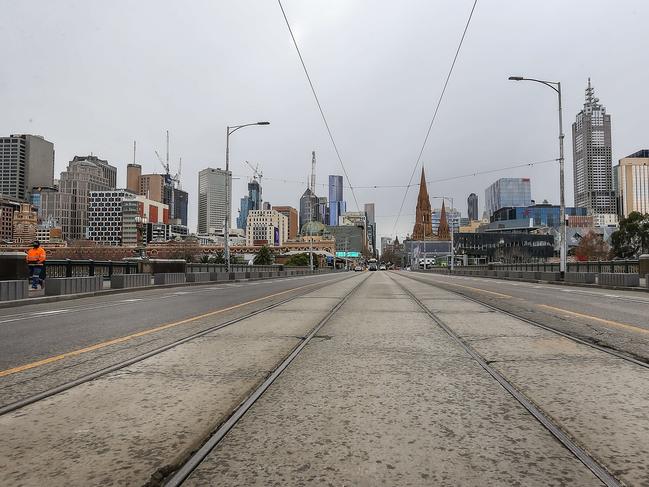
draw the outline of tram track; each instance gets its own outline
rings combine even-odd
[[[246,413],[301,352],[317,334],[331,319],[357,290],[367,281],[369,275],[364,278],[340,299],[327,313],[301,340],[256,389],[255,388],[240,405],[234,409],[230,416],[221,423],[209,436],[207,440],[174,471],[168,474],[160,483],[153,481],[149,482],[145,487],[156,487],[160,485],[167,487],[179,487],[189,478],[192,473],[236,425]]]
[[[0,416],[7,414],[66,391],[78,386],[160,354],[169,350],[218,330],[231,326],[240,322],[288,303],[316,290],[333,284],[330,279],[326,281],[307,284],[298,288],[298,293],[290,297],[273,303],[240,316],[209,327],[148,351],[110,365],[93,372],[82,375],[74,379],[11,403],[4,405],[0,407]],[[355,276],[353,274],[334,282],[343,282]],[[268,299],[273,295],[259,298],[259,300]],[[187,318],[188,321],[195,318]],[[285,292],[294,291],[290,289]]]
[[[468,295],[461,291],[450,289],[442,284],[439,285],[428,280],[409,275],[399,274],[406,278],[418,282],[443,289],[448,292],[459,296],[484,307],[496,312],[501,313],[536,327],[550,332],[578,343],[592,348],[645,368],[649,368],[649,362],[643,357],[632,355],[630,353],[599,344],[592,341],[557,329],[553,327],[539,322],[530,318]]]
[[[600,463],[581,447],[557,424],[538,407],[533,402],[502,374],[489,364],[489,362],[470,345],[457,334],[440,318],[433,312],[411,291],[392,275],[389,275],[391,279],[417,304],[424,313],[467,353],[522,406],[539,422],[566,448],[608,487],[621,487],[625,485],[612,475],[605,466]],[[435,287],[433,283],[410,276],[401,276],[408,279]],[[513,317],[522,319],[511,313],[506,313]],[[495,311],[502,312],[498,308],[490,307]],[[485,305],[479,301],[472,299],[470,300]],[[566,334],[566,338],[575,339]],[[459,293],[453,293],[465,297],[467,297]],[[557,331],[548,328],[548,331]],[[593,344],[583,343],[590,346]]]

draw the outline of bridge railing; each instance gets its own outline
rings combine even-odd
[[[607,273],[639,273],[639,260],[616,260],[614,261],[596,261],[566,262],[566,268],[567,272],[584,272]],[[504,264],[498,263],[474,265],[470,265],[462,268],[478,270],[502,270],[525,271],[559,272],[561,266],[557,263],[533,262],[535,263],[522,263]],[[447,268],[437,268],[441,270]]]
[[[137,262],[119,261],[72,260],[70,259],[51,259],[46,261],[45,268],[48,277],[72,277],[95,276],[102,276],[108,280],[112,275],[137,273],[138,267]]]
[[[260,272],[279,271],[284,270],[284,265],[257,265],[235,264],[231,264],[231,272]],[[188,272],[226,272],[226,266],[222,264],[204,263],[188,263],[186,268]]]

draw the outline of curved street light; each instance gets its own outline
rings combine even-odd
[[[559,129],[559,148],[560,182],[560,271],[563,277],[566,270],[567,251],[566,232],[565,209],[564,160],[564,138],[562,116],[562,106],[561,83],[557,82],[521,77],[523,76],[510,76],[508,79],[512,81],[530,81],[542,84],[554,90],[558,95]]]
[[[262,121],[258,122],[250,123],[226,127],[226,151],[225,158],[226,182],[225,186],[226,206],[226,215],[224,229],[224,255],[226,262],[226,267],[228,274],[231,268],[230,261],[229,236],[231,213],[231,199],[229,193],[229,178],[227,174],[229,171],[229,138],[231,134],[244,127],[260,125],[261,126],[270,125],[270,122],[266,121]]]

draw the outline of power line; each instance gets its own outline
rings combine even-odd
[[[440,95],[434,110],[434,112],[416,162],[414,166],[400,206],[399,215],[401,214],[411,184],[414,176],[419,165],[431,131],[437,116],[438,112],[459,54],[475,9],[478,0],[474,0],[474,2],[469,15],[456,51]],[[398,224],[399,216],[397,216],[393,229],[393,234],[396,230],[397,224]]]
[[[549,163],[558,162],[558,158],[522,163],[491,169],[435,179],[426,180],[426,184],[432,184],[473,177],[481,175],[496,173],[524,167],[532,167]],[[401,189],[420,186],[420,183],[413,183],[408,185],[380,185],[356,186],[355,189]],[[307,182],[303,180],[291,180],[284,178],[275,178],[264,176],[264,180],[280,182],[287,184],[306,184]],[[244,178],[249,176],[235,174],[234,177],[239,177]],[[327,184],[319,183],[315,186],[320,186],[327,187]],[[350,188],[348,185],[343,187]]]
[[[350,188],[358,211],[360,212],[360,208],[352,185],[338,148],[320,102],[300,50],[295,38],[290,24],[282,4],[281,0],[277,0],[287,27],[303,68],[320,113],[333,146]]]

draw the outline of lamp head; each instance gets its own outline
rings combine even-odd
[[[524,80],[524,77],[520,76],[511,76],[507,79],[514,81],[519,81]]]

